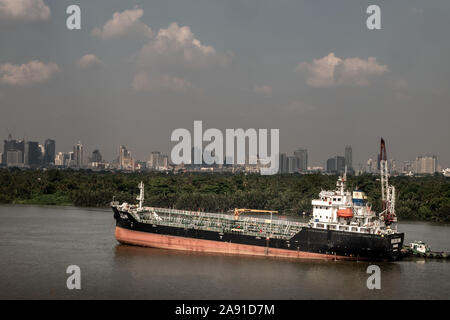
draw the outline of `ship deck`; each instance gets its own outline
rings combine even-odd
[[[303,228],[309,226],[309,224],[290,220],[270,219],[251,217],[244,217],[240,216],[237,220],[232,214],[211,213],[196,211],[180,210],[167,208],[145,207],[140,210],[130,210],[129,212],[138,222],[151,224],[210,231],[239,233],[249,235],[282,239],[288,239],[295,235]]]

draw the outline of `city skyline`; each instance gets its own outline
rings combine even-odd
[[[84,145],[80,141],[72,146],[72,151],[67,152],[61,151],[56,152],[56,140],[46,138],[44,144],[34,141],[16,140],[9,134],[0,153],[1,164],[10,167],[51,167],[55,165],[60,167],[112,169],[127,170],[145,169],[168,170],[170,166],[175,167],[168,155],[156,150],[150,151],[148,158],[140,159],[133,156],[131,151],[124,145],[119,145],[117,156],[109,161],[103,158],[99,148],[95,148],[90,156]],[[342,174],[346,169],[349,174],[360,173],[379,173],[379,153],[375,160],[369,157],[365,163],[359,163],[353,167],[353,146],[346,144],[343,155],[337,154],[319,164],[308,162],[308,150],[304,148],[297,148],[290,153],[279,152],[279,173],[311,172],[318,171],[328,173],[337,173]],[[388,164],[391,171],[395,173],[412,174],[428,174],[438,172],[448,172],[449,168],[438,163],[436,155],[423,154],[411,159],[399,161],[394,158],[388,158]],[[191,156],[193,161],[196,150],[193,146]],[[202,161],[202,165],[192,167],[210,167]],[[247,159],[246,166],[250,166]],[[191,162],[183,165],[192,165]]]
[[[0,103],[1,107],[0,132],[5,137],[10,130],[15,137],[34,135],[39,142],[51,136],[58,141],[58,151],[71,150],[75,141],[82,141],[90,151],[99,148],[104,158],[114,159],[119,144],[127,145],[137,159],[146,159],[153,149],[168,154],[172,146],[170,135],[174,129],[189,127],[194,120],[202,120],[208,128],[280,128],[280,152],[290,152],[300,147],[308,150],[309,163],[324,165],[324,159],[342,153],[342,145],[348,144],[353,147],[353,167],[366,164],[368,156],[376,160],[379,137],[383,136],[388,142],[388,156],[400,161],[415,159],[417,155],[436,154],[443,167],[450,167],[450,150],[443,143],[450,135],[448,121],[450,117],[449,40],[446,34],[450,6],[448,2],[399,1],[382,4],[382,30],[367,30],[365,22],[368,3],[304,3],[288,0],[275,6],[266,1],[204,1],[194,6],[181,1],[98,1],[78,1],[82,14],[81,30],[67,30],[66,25],[66,3],[43,0],[47,13],[36,17],[14,16],[4,10],[0,13]]]

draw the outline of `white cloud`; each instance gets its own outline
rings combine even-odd
[[[47,64],[41,62],[36,60],[34,60],[25,64],[19,65],[9,64],[9,63],[0,65],[0,83],[8,84],[10,85],[25,86],[44,82],[52,78],[60,70],[57,64],[51,62]]]
[[[49,20],[50,16],[50,10],[48,6],[41,0],[0,0],[0,18],[13,20],[26,21],[44,21]]]
[[[153,33],[150,27],[139,20],[143,15],[144,11],[139,8],[134,8],[136,9],[126,10],[122,12],[115,12],[110,20],[108,20],[102,28],[96,28],[92,31],[92,35],[100,37],[104,39],[109,39],[116,38],[127,35],[137,35],[147,37],[152,37]]]
[[[312,63],[303,62],[298,65],[295,70],[301,72],[306,71],[308,75],[307,84],[312,87],[330,87],[343,85],[346,86],[367,86],[369,83],[369,79],[375,76],[380,76],[388,70],[387,66],[378,64],[375,57],[370,57],[366,60],[358,58],[359,57],[342,59],[334,55],[334,53],[330,53],[329,55],[319,59],[314,59]]]
[[[158,74],[150,76],[147,72],[141,72],[136,74],[132,82],[132,86],[135,91],[148,91],[167,90],[177,92],[185,92],[189,89],[193,87],[191,82],[177,77],[170,76],[167,74]]]
[[[261,86],[254,86],[254,92],[259,93],[257,94],[262,94],[266,96],[271,96],[272,94],[272,87],[265,85]]]
[[[102,61],[92,54],[86,54],[79,60],[78,65],[80,68],[85,69],[102,63]]]
[[[160,29],[155,37],[148,42],[141,50],[138,56],[141,62],[145,64],[157,64],[165,61],[171,64],[181,62],[184,66],[195,67],[203,67],[213,64],[222,66],[226,66],[230,55],[217,52],[214,47],[207,45],[203,45],[195,36],[189,26],[180,26],[175,22],[170,24],[167,29]]]

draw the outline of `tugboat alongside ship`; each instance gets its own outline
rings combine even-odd
[[[312,218],[308,223],[286,220],[273,219],[273,211],[250,209],[235,209],[233,214],[210,213],[144,206],[144,183],[139,184],[140,194],[136,199],[140,202],[135,205],[113,201],[111,204],[116,222],[115,236],[118,241],[125,244],[170,249],[231,254],[314,259],[367,260],[396,260],[401,256],[404,234],[397,231],[397,220],[395,212],[395,188],[389,184],[385,143],[381,139],[381,176],[382,210],[379,214],[372,210],[364,193],[358,190],[351,192],[346,190],[346,172],[338,178],[335,190],[321,191],[318,199],[312,200]],[[270,218],[243,217],[241,213],[260,212],[271,213]]]

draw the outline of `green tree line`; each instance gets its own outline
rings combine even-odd
[[[249,208],[275,210],[287,215],[294,215],[311,212],[311,200],[317,197],[320,190],[335,189],[337,176],[316,174],[302,175],[297,174],[285,175],[262,176],[258,174],[240,174],[194,173],[172,174],[150,172],[146,173],[98,172],[87,170],[54,170],[40,171],[36,170],[0,169],[0,203],[64,205],[95,207],[107,207],[114,196],[117,201],[135,203],[138,192],[138,182],[143,181],[145,185],[146,205],[213,212],[224,212],[237,208]],[[434,221],[450,221],[450,178],[440,175],[421,177],[392,177],[390,181],[396,187],[398,196],[396,209],[399,219],[414,219]],[[380,183],[378,177],[370,175],[348,176],[348,190],[358,189],[365,192],[374,209],[380,211]]]

